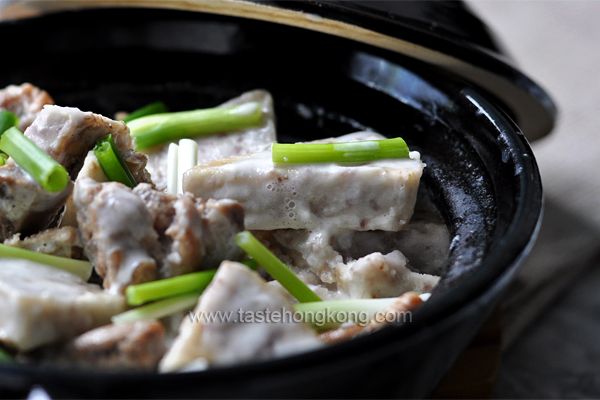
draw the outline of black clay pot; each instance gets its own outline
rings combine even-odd
[[[101,398],[296,397],[423,397],[429,395],[497,303],[535,237],[542,206],[542,188],[534,156],[523,134],[509,116],[519,117],[509,99],[458,74],[389,49],[295,27],[236,17],[169,10],[118,8],[63,12],[33,19],[0,24],[0,35],[11,60],[4,62],[0,74],[0,85],[29,81],[47,90],[59,104],[110,115],[119,110],[132,110],[160,98],[174,110],[213,106],[248,89],[265,88],[274,95],[280,141],[307,140],[369,128],[390,136],[402,135],[413,149],[420,151],[427,167],[422,181],[449,225],[453,237],[447,271],[430,300],[413,315],[412,322],[388,327],[369,335],[316,351],[288,358],[193,373],[158,375],[49,370],[16,366],[0,366],[0,397],[24,396],[38,384],[52,397]],[[496,74],[527,95],[544,115],[536,135],[547,132],[554,120],[553,104],[535,84],[489,55],[495,50],[491,37],[480,35],[480,43],[470,43],[474,63],[488,59]],[[349,2],[339,2],[342,11],[324,7],[324,11],[361,26],[371,21],[359,4],[352,9]],[[400,17],[386,21],[385,30],[409,30]],[[455,32],[443,39],[464,45],[469,32]],[[426,36],[413,35],[430,44],[445,36],[432,29]],[[313,3],[283,2],[285,8],[314,7]],[[488,46],[484,53],[472,49]]]

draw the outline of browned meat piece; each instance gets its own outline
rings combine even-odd
[[[174,204],[178,196],[174,196],[161,191],[155,190],[148,184],[141,184],[135,187],[134,191],[143,201],[153,217],[155,230],[160,234],[163,234],[171,224],[175,216]]]
[[[148,185],[143,184],[136,187],[134,191],[146,204],[154,219],[154,225],[163,246],[164,255],[162,259],[161,277],[170,277],[204,269],[215,268],[224,260],[238,260],[242,257],[243,253],[235,243],[235,235],[244,229],[243,220],[243,210],[239,203],[231,200],[221,200],[217,201],[210,199],[205,202],[200,199],[195,199],[188,194],[178,197],[154,190]]]
[[[169,249],[164,261],[164,266],[160,273],[164,277],[170,277],[205,269],[216,268],[224,260],[239,260],[243,254],[242,250],[235,244],[235,235],[244,230],[243,219],[243,210],[239,203],[229,200],[221,200],[217,201],[210,199],[206,202],[199,200],[195,201],[191,195],[187,194],[180,197],[173,205],[175,213],[172,223],[165,232]]]
[[[127,166],[131,172],[137,184],[138,183],[146,183],[153,184],[149,173],[146,168],[148,161],[148,156],[144,153],[129,149],[121,150],[121,154]]]
[[[195,199],[188,194],[178,198],[153,189],[150,184],[140,184],[133,190],[115,182],[99,183],[89,177],[77,181],[74,198],[78,224],[86,254],[93,263],[99,275],[104,278],[104,287],[121,293],[130,285],[216,267],[224,259],[235,260],[242,258],[243,252],[235,243],[235,235],[243,230],[243,211],[239,203],[230,200],[206,201]]]
[[[19,128],[22,132],[28,128],[42,109],[44,105],[53,105],[54,101],[48,93],[28,83],[25,83],[19,86],[11,85],[0,91],[0,109],[5,109],[13,113],[19,117]]]
[[[128,285],[151,281],[157,279],[157,264],[154,256],[159,247],[157,234],[154,230],[152,216],[142,201],[130,188],[116,182],[98,183],[89,178],[79,180],[74,193],[74,201],[77,212],[77,219],[86,255],[93,263],[98,274],[105,279],[103,285],[113,293],[123,293]]]
[[[205,231],[201,214],[196,208],[193,197],[188,195],[184,195],[173,203],[175,214],[172,223],[164,233],[166,239],[167,249],[163,267],[160,274],[164,277],[171,277],[193,272],[200,269],[205,264],[204,261],[206,254]]]
[[[0,242],[18,233],[29,235],[49,227],[63,207],[73,188],[72,182],[61,192],[49,192],[45,190],[27,173],[10,159],[0,169]]]
[[[416,292],[406,292],[398,298],[398,300],[390,306],[378,313],[366,326],[352,325],[342,327],[319,334],[320,339],[327,343],[335,343],[353,338],[354,336],[365,334],[394,321],[400,322],[404,320],[403,315],[411,311],[421,305],[423,301]]]
[[[82,111],[76,108],[49,105],[43,109],[30,127],[25,131],[25,135],[43,150],[69,170],[71,176],[74,180],[82,166],[88,151],[94,147],[97,141],[108,134],[112,134],[118,149],[123,150],[133,148],[133,140],[130,136],[128,127],[122,121],[115,121],[100,115]]]
[[[29,250],[41,253],[70,258],[81,258],[83,247],[77,233],[76,229],[72,227],[65,227],[61,228],[55,228],[42,231],[34,235],[21,239],[19,234],[17,234],[3,242],[4,244]]]
[[[423,301],[419,294],[415,292],[406,292],[398,298],[396,302],[378,313],[368,326],[369,329],[376,329],[381,327],[392,321],[396,321],[399,322],[403,320],[402,315],[416,308],[421,305]]]
[[[126,150],[121,150],[121,154],[137,183],[151,183],[149,174],[145,169],[148,159],[145,154],[128,149]],[[83,166],[80,171],[75,182],[75,186],[79,180],[86,178],[91,178],[97,182],[107,182],[108,180],[103,171],[93,151],[90,151],[86,157]],[[66,226],[77,227],[76,209],[71,195],[66,204],[66,208],[61,221],[60,226]]]
[[[139,322],[107,325],[87,332],[61,347],[58,351],[56,356],[50,358],[49,363],[69,366],[120,369],[131,369],[154,370],[166,351],[165,340],[165,330],[161,323],[154,321],[137,321]]]
[[[201,213],[204,226],[204,234],[202,240],[206,255],[203,264],[203,268],[217,268],[223,260],[229,260],[233,261],[240,260],[244,253],[235,242],[235,238],[236,234],[244,230],[244,212],[241,204],[236,201],[227,199],[219,200],[210,199],[205,202],[199,199],[196,202],[196,207],[199,213]]]
[[[326,343],[331,343],[329,344],[337,343],[343,341],[348,340],[359,334],[363,332],[365,328],[358,325],[350,325],[330,330],[319,334],[319,338]]]

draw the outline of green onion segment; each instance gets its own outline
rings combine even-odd
[[[0,135],[10,128],[14,127],[18,127],[19,123],[19,119],[16,115],[11,112],[7,110],[2,110],[0,113]],[[0,166],[5,165],[7,158],[8,160],[8,155],[0,151]]]
[[[272,148],[272,159],[274,163],[312,163],[335,162],[348,162],[352,163],[376,161],[381,159],[404,158],[409,158],[409,149],[406,142],[400,137],[392,139],[362,141],[338,143],[301,143],[291,144],[273,143]]]
[[[128,286],[126,290],[126,296],[129,304],[133,306],[140,305],[154,300],[183,294],[195,292],[197,296],[205,289],[212,280],[217,270],[213,269],[179,276],[141,284]]]
[[[16,115],[11,112],[6,110],[2,110],[1,112],[0,110],[0,134],[1,134],[5,131],[13,127],[18,127],[19,123],[19,119]]]
[[[158,114],[163,113],[167,113],[168,109],[164,103],[159,101],[147,105],[143,107],[132,112],[121,120],[126,123],[127,123],[138,118],[150,115]]]
[[[179,144],[174,143],[170,143],[168,148],[167,163],[167,186],[166,193],[177,196],[179,188],[178,175]]]
[[[67,271],[79,276],[86,281],[90,278],[93,268],[92,264],[88,261],[79,260],[45,254],[20,248],[9,246],[4,244],[0,244],[0,258],[13,258],[24,259]]]
[[[246,259],[239,262],[250,268],[251,270],[256,271],[257,271],[258,267],[258,263],[253,259]]]
[[[112,317],[112,323],[118,323],[133,322],[143,320],[160,319],[176,313],[187,310],[194,307],[197,303],[199,299],[199,293],[190,293],[172,297],[149,304],[130,310]]]
[[[213,279],[217,271],[216,269],[212,269],[204,271],[197,272],[151,282],[129,286],[126,290],[126,296],[129,305],[135,306],[156,300],[188,293],[196,293],[200,295]],[[256,272],[258,266],[257,262],[251,259],[240,261],[240,262]]]
[[[0,136],[0,149],[10,156],[16,163],[28,173],[45,189],[50,192],[56,192],[61,191],[66,188],[69,183],[69,177],[66,169],[55,160],[37,146],[28,138],[15,127],[11,127]]]
[[[110,133],[108,135],[98,141],[94,149],[94,153],[104,173],[109,181],[115,181],[133,188],[137,184],[131,172],[122,157]]]
[[[310,302],[322,301],[320,297],[317,295],[303,282],[282,262],[248,231],[244,231],[237,234],[235,239],[237,244],[260,265],[301,303]]]
[[[198,153],[198,145],[196,141],[189,139],[183,139],[179,141],[178,149],[177,182],[177,194],[183,194],[183,177],[185,173],[190,169],[197,165]]]
[[[130,130],[131,136],[135,138],[136,150],[140,150],[157,144],[203,135],[236,130],[260,125],[262,118],[262,109],[260,103],[252,102],[230,107],[224,107],[151,115],[135,119],[127,123]]]

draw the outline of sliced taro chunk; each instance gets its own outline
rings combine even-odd
[[[329,226],[336,229],[397,231],[403,229],[409,222],[414,210],[420,180],[424,166],[418,152],[411,152],[408,159],[385,159],[357,165],[338,163],[275,165],[270,150],[250,155],[213,161],[198,165],[184,174],[183,189],[195,195],[218,199],[227,198],[239,201],[244,208],[246,228],[254,230],[294,229],[313,229]],[[357,134],[345,136],[349,141],[356,138]],[[341,138],[333,138],[332,142]]]
[[[0,168],[0,242],[18,233],[25,235],[33,234],[49,227],[62,209],[73,189],[72,181],[64,190],[57,192],[48,192],[25,171],[9,159],[5,165]]]
[[[73,179],[81,167],[87,154],[95,145],[98,140],[108,134],[112,134],[118,147],[123,150],[130,149],[133,145],[128,129],[122,122],[117,122],[90,112],[83,112],[78,109],[51,105],[46,105],[38,115],[33,123],[25,132],[26,136],[69,171]],[[50,193],[45,190],[27,173],[10,159],[0,170],[0,240],[4,240],[18,232],[26,236],[47,228],[57,221],[58,214],[63,208],[73,189],[72,182],[62,191],[57,193]]]
[[[119,150],[133,149],[133,140],[129,134],[129,130],[123,122],[115,121],[100,115],[89,112],[84,112],[76,108],[53,106],[45,106],[33,123],[25,132],[26,136],[69,171],[72,179],[75,179],[88,153],[102,137],[111,134]]]
[[[21,351],[28,351],[46,345],[69,340],[91,329],[110,323],[111,317],[126,310],[126,303],[124,297],[114,295],[102,290],[99,286],[87,283],[74,274],[27,260],[5,258],[0,260],[0,342]]]
[[[204,359],[212,366],[221,366],[244,362],[281,357],[318,348],[323,345],[311,328],[301,322],[290,320],[269,321],[265,313],[262,320],[251,318],[268,311],[273,315],[283,316],[287,313],[293,313],[293,305],[278,289],[269,285],[256,273],[240,263],[224,261],[219,268],[212,282],[202,295],[196,309],[182,322],[179,335],[171,348],[161,362],[160,367],[161,373],[187,369],[197,361]],[[211,321],[203,317],[213,315],[222,317]]]

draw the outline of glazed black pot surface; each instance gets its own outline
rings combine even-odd
[[[370,128],[391,137],[401,135],[413,150],[419,150],[427,166],[422,182],[446,219],[453,237],[447,271],[430,300],[406,324],[390,326],[367,336],[294,357],[193,373],[163,375],[51,370],[18,366],[0,366],[0,397],[24,396],[37,384],[55,398],[82,397],[108,398],[289,397],[425,397],[432,391],[500,299],[535,235],[542,206],[541,182],[532,151],[516,125],[489,96],[456,77],[407,58],[344,39],[277,24],[197,13],[161,10],[106,9],[64,13],[0,25],[0,37],[13,39],[5,44],[5,53],[13,57],[2,65],[0,85],[30,82],[47,90],[59,105],[72,106],[110,116],[120,110],[131,110],[157,100],[165,101],[172,111],[214,106],[249,89],[263,88],[273,93],[280,141],[311,140]]]

